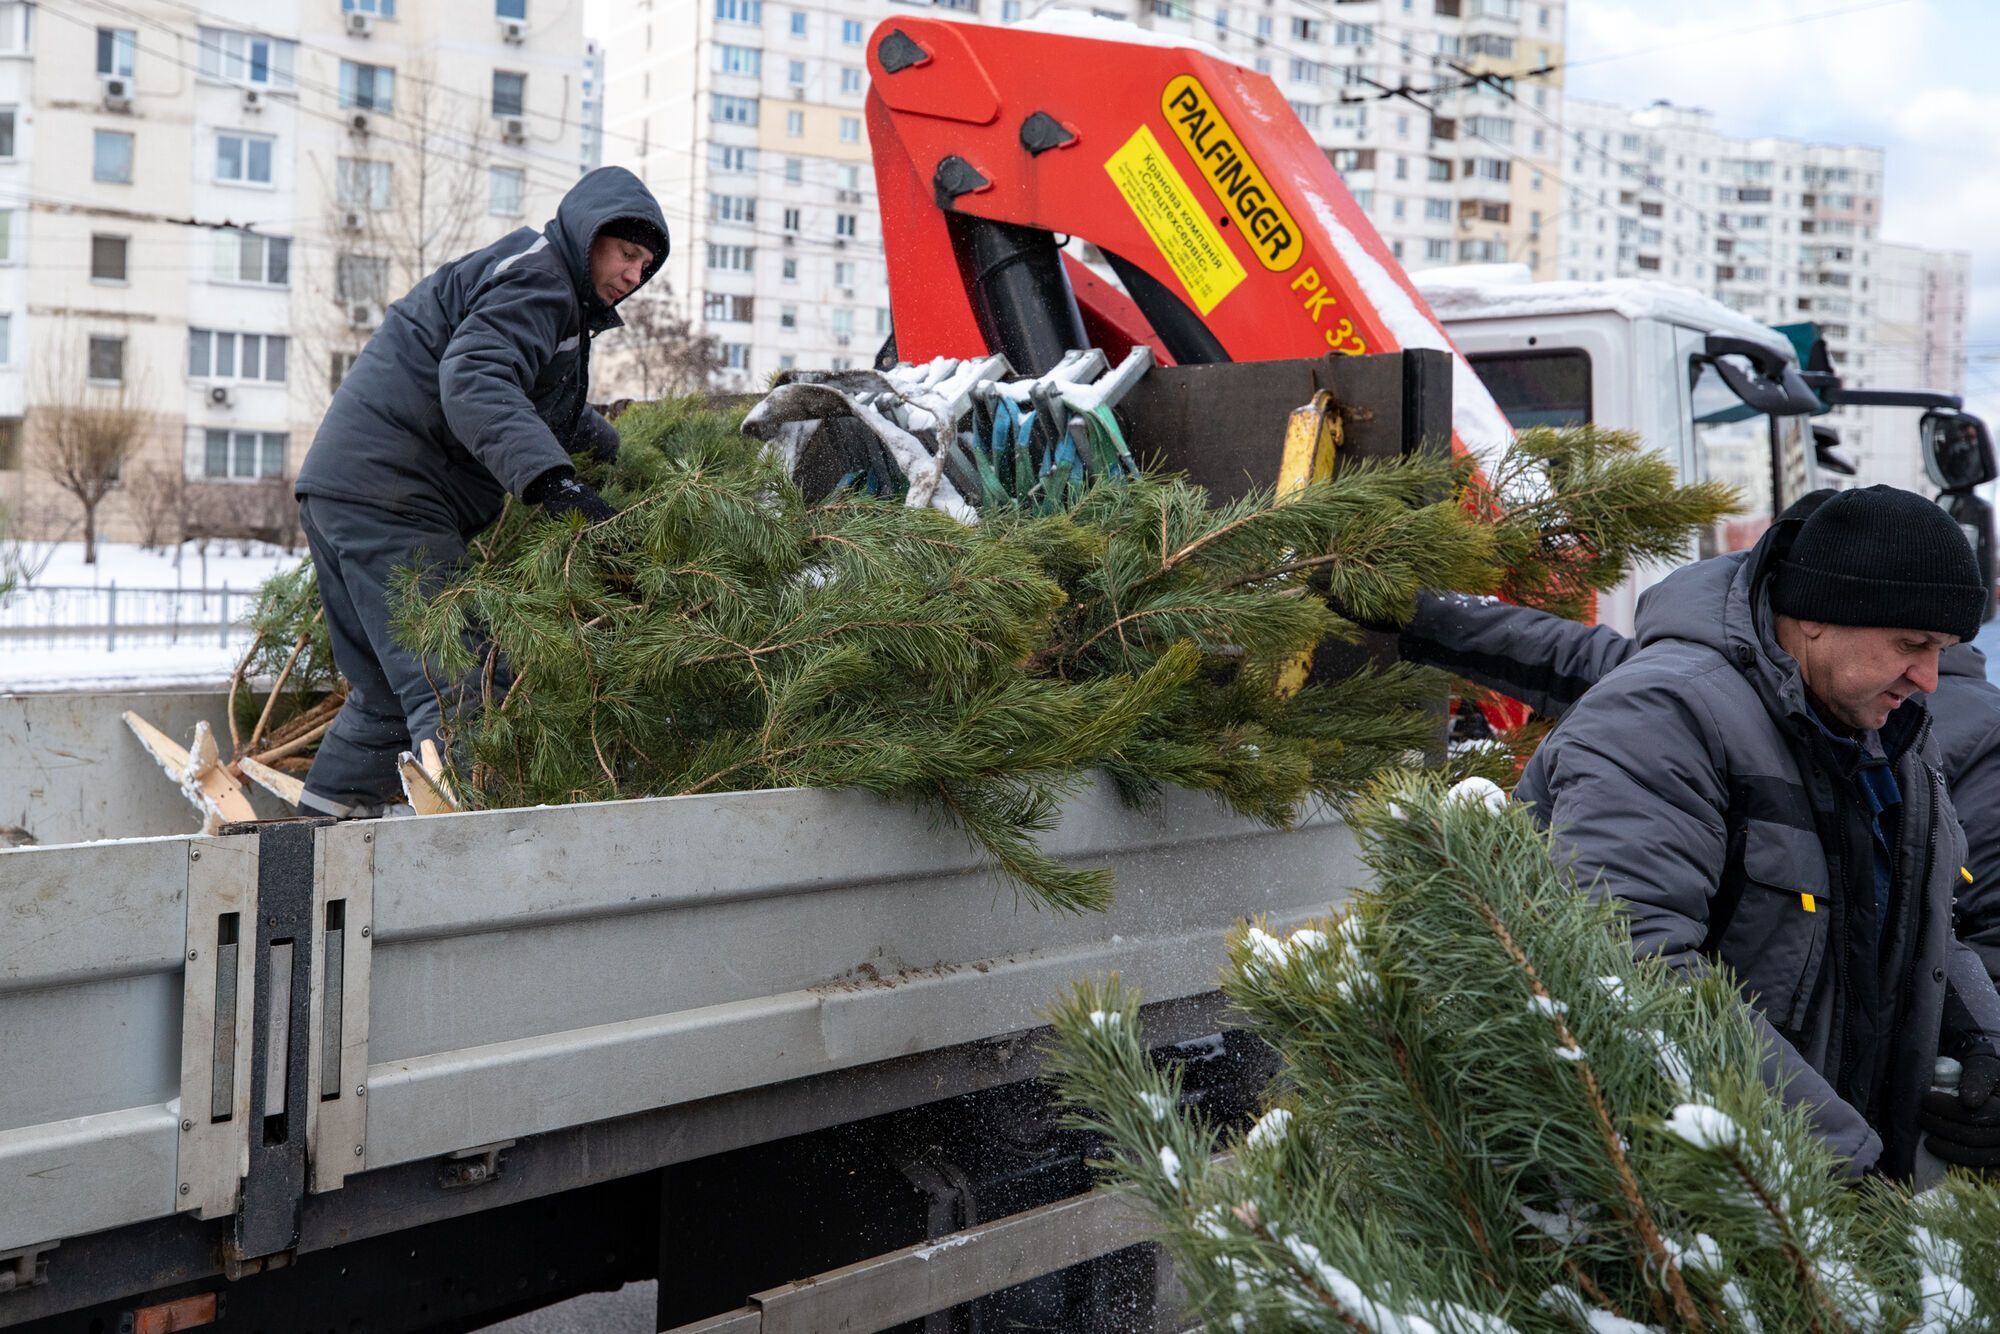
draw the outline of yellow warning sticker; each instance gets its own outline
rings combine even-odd
[[[1207,218],[1184,179],[1169,160],[1151,129],[1143,124],[1106,162],[1107,172],[1184,287],[1200,315],[1206,315],[1245,279],[1247,273],[1213,223]]]

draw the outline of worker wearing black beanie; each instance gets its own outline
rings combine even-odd
[[[1958,525],[1936,504],[1910,491],[1879,485],[1832,495],[1808,517],[1778,568],[1771,592],[1771,608],[1784,616],[1839,625],[1885,627],[1948,634],[1967,641],[1977,636],[1989,594],[1980,577],[1976,556]]]

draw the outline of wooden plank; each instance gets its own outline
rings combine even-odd
[[[250,756],[246,756],[238,762],[238,767],[246,777],[280,799],[296,807],[302,798],[304,787],[303,780],[271,767]]]

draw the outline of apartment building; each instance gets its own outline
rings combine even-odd
[[[908,8],[899,0],[625,0],[610,19],[604,160],[629,165],[656,189],[676,236],[666,273],[674,294],[721,342],[733,384],[748,388],[782,368],[865,366],[890,331],[887,284],[864,117],[867,36],[882,19]],[[1212,4],[1205,0],[1097,0],[1091,12],[1202,43],[1274,79],[1400,258],[1409,266],[1512,259],[1555,277],[1561,115],[1561,73],[1531,74],[1561,64],[1564,0],[1373,0],[1360,4],[1294,0]],[[937,8],[967,22],[1018,23],[1039,10],[1023,0],[939,0]]]
[[[1707,111],[1656,103],[1639,111],[1571,98],[1561,167],[1564,194],[1560,275],[1563,279],[1658,278],[1696,288],[1758,321],[1775,325],[1809,320],[1818,324],[1837,369],[1856,384],[1882,384],[1893,369],[1878,360],[1883,243],[1880,236],[1883,154],[1871,147],[1807,143],[1775,137],[1738,138],[1723,134]],[[1878,413],[1845,408],[1830,418],[1851,453],[1871,455],[1871,435],[1883,424]]]
[[[1882,388],[1926,389],[1958,394],[1966,393],[1967,328],[1970,275],[1970,254],[1889,243],[1879,245],[1873,281],[1874,319],[1870,349],[1871,383]],[[1865,481],[1881,482],[1928,494],[1935,490],[1924,469],[1915,413],[1906,409],[1865,409],[1870,422],[1865,455],[1857,460]]]
[[[581,125],[580,166],[584,173],[603,165],[604,104],[604,87],[606,71],[606,51],[600,42],[589,40],[585,45],[583,77],[580,92]]]
[[[162,488],[188,482],[226,509],[224,487],[255,483],[280,498],[308,443],[332,390],[390,301],[437,264],[519,225],[541,226],[579,171],[584,47],[577,7],[552,0],[78,0],[42,5],[0,0],[0,500],[28,532],[50,536],[73,530],[79,507],[49,478],[48,455],[65,414],[132,412],[144,426],[99,517],[104,535],[133,538]]]

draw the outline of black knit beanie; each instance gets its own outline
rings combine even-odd
[[[646,247],[654,256],[647,273],[664,261],[668,253],[669,243],[658,227],[642,217],[628,216],[612,219],[598,228],[597,235],[613,237]]]
[[[1973,550],[1959,526],[1939,506],[1917,494],[1883,485],[1836,493],[1811,511],[1779,566],[1770,597],[1774,611],[1797,618],[1853,626],[1889,627],[1952,634],[1969,641],[1977,635],[1988,598]]]

